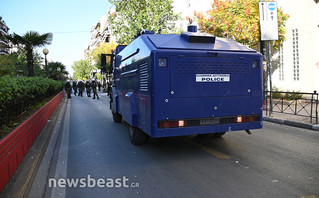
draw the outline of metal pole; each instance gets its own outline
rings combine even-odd
[[[313,109],[314,99],[314,95],[316,92],[315,90],[313,94],[312,92],[311,104],[310,102],[311,106],[310,115],[310,122],[312,125],[313,113]]]
[[[262,55],[263,61],[263,101],[267,103],[266,100],[267,102],[267,91],[266,93],[267,87],[267,80],[266,82],[267,76],[267,68],[265,68],[266,64],[267,57],[266,54],[267,54],[266,43],[265,41],[260,41],[260,50],[263,56]],[[268,106],[266,106],[266,113],[268,110]]]
[[[269,77],[269,82],[270,98],[270,115],[271,115],[273,111],[273,107],[272,104],[273,106],[272,95],[272,82],[271,73],[272,69],[271,62],[271,48],[270,41],[268,41],[268,57],[269,65],[268,63],[269,69],[268,67]]]
[[[266,116],[268,116],[268,109],[269,111],[268,104],[268,93],[269,92],[265,91],[266,95]]]
[[[48,68],[47,59],[47,55],[45,53],[45,73],[48,74]]]
[[[318,124],[318,95],[317,91],[314,91],[314,92],[316,95],[316,124]]]

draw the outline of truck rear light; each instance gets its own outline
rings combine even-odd
[[[176,128],[190,127],[209,126],[221,125],[230,124],[238,124],[252,122],[259,122],[262,116],[258,115],[239,115],[237,116],[216,117],[212,118],[213,117],[205,118],[186,119],[174,120],[158,120],[157,122],[157,126],[159,129]]]
[[[241,123],[242,121],[242,117],[241,116],[237,116],[235,119],[236,124],[237,123]]]
[[[187,125],[187,124],[186,120],[176,120],[172,121],[159,121],[159,128],[171,128],[186,127]]]
[[[186,123],[184,120],[179,120],[178,123],[179,128],[180,127],[184,127]]]
[[[239,123],[250,122],[257,122],[259,120],[259,116],[239,116],[235,117],[235,123]]]

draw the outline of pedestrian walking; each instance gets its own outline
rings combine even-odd
[[[95,80],[96,79],[92,79],[92,84],[91,84],[93,91],[93,98],[94,100],[96,95],[98,100],[99,98],[99,97],[97,93],[97,84]]]
[[[85,84],[87,95],[87,97],[92,97],[90,96],[91,92],[91,84],[88,79]]]
[[[78,81],[74,80],[72,85],[74,93],[75,97],[77,93],[77,82]]]
[[[65,86],[65,90],[67,93],[67,98],[70,99],[71,99],[71,94],[72,88],[71,84],[69,80],[68,79]]]
[[[84,83],[81,79],[78,83],[79,94],[77,95],[83,97],[84,85]]]

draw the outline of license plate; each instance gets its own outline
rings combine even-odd
[[[213,118],[215,119],[201,119],[200,121],[200,125],[214,125],[219,124],[219,119],[217,118]]]

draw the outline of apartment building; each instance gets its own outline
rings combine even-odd
[[[5,39],[0,37],[0,55],[7,54],[11,53],[10,52],[10,46],[9,42]],[[0,15],[0,35],[8,35],[8,33],[9,29],[5,22]]]
[[[115,37],[111,35],[111,32],[109,28],[109,24],[107,20],[108,16],[113,11],[110,9],[108,13],[100,18],[92,27],[91,30],[91,37],[90,42],[86,50],[86,54],[87,54],[97,47],[98,47],[100,43],[109,42],[115,42]]]

